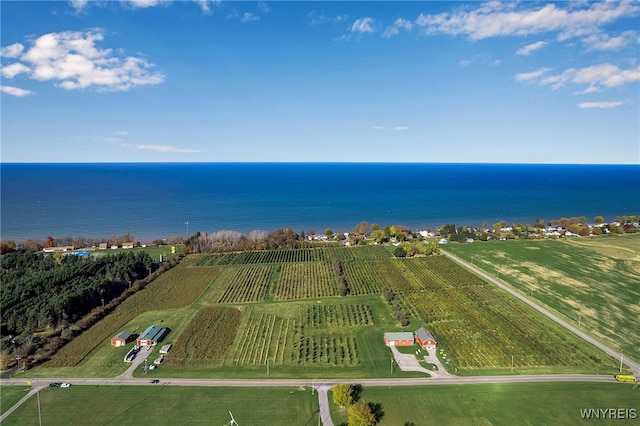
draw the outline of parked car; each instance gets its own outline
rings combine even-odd
[[[69,383],[62,383],[61,382],[60,387],[65,388],[67,388],[71,386],[71,384]]]
[[[53,382],[49,384],[49,387],[61,387],[62,383],[60,382]]]
[[[156,384],[160,382],[159,379],[153,379],[151,380],[150,381],[151,384]]]

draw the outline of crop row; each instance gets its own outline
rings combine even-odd
[[[217,303],[237,303],[262,301],[265,299],[271,275],[271,266],[248,266],[235,269],[233,274],[227,281],[225,279],[226,289],[222,295],[218,298]]]
[[[312,328],[325,327],[341,327],[348,326],[369,325],[374,324],[373,314],[369,305],[363,304],[340,304],[320,305],[314,304],[308,306],[303,314],[302,323]]]
[[[175,342],[171,350],[165,359],[165,363],[169,365],[218,365],[222,364],[229,350],[229,345],[235,338],[242,313],[239,309],[222,307],[211,307],[200,310],[194,317]]]
[[[124,301],[108,315],[61,348],[45,366],[50,367],[63,367],[76,365],[101,343],[108,339],[122,327],[137,316],[151,309],[160,310],[187,306],[195,301],[219,272],[219,268],[192,268],[182,265],[178,265],[147,285],[145,290],[134,294]]]
[[[306,298],[324,297],[337,295],[337,279],[334,272],[328,263],[312,262],[303,263],[283,264],[279,279],[272,291],[273,295],[276,300],[292,300]]]
[[[302,336],[294,346],[294,352],[291,359],[294,364],[313,365],[321,364],[337,366],[354,366],[359,363],[355,337],[349,336],[312,336],[308,337]]]
[[[439,256],[415,259],[410,262],[405,262],[406,267],[419,279],[424,289],[431,290],[446,290],[454,288],[477,286],[485,286],[488,284],[479,277],[446,258]]]
[[[346,262],[342,263],[344,270],[344,275],[349,285],[351,291],[350,294],[355,295],[381,293],[384,288],[392,286],[395,279],[397,279],[397,271],[389,261],[373,260],[368,259],[366,260]]]
[[[347,261],[369,259],[390,259],[391,255],[388,250],[381,246],[366,246],[362,247],[348,247],[292,249],[264,250],[215,254],[199,255],[193,263],[196,267],[251,264],[274,263],[322,262],[330,261],[335,258],[341,261]]]
[[[572,365],[589,363],[588,354],[580,350],[554,329],[547,327],[537,319],[522,305],[510,299],[489,286],[470,286],[456,289],[419,292],[413,292],[407,295],[410,304],[414,306],[417,313],[439,338],[442,347],[446,347],[448,353],[458,366],[487,367],[504,367],[510,364],[513,355],[515,365]]]

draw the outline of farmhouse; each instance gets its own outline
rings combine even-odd
[[[122,243],[122,248],[125,249],[132,249],[134,247],[134,243],[132,242],[126,242]]]
[[[388,332],[384,334],[385,346],[410,346],[414,344],[414,334],[411,332]]]
[[[425,327],[420,327],[415,333],[416,342],[420,344],[422,348],[427,349],[435,349],[437,344],[437,343],[431,332],[424,328]]]
[[[123,331],[112,337],[111,341],[111,345],[115,347],[118,347],[123,346],[132,341],[132,334],[127,332]]]
[[[142,346],[152,346],[163,339],[168,332],[166,328],[155,325],[151,325],[137,338],[137,345]]]

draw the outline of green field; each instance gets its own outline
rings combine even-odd
[[[234,388],[212,387],[171,387],[159,386],[72,386],[66,389],[58,388],[45,388],[40,393],[42,425],[137,425],[143,424],[162,425],[195,425],[204,424],[221,426],[230,422],[229,410],[240,425],[315,425],[317,421],[318,399],[306,388]],[[38,425],[38,411],[36,398],[32,397],[4,421],[2,425]]]
[[[576,238],[556,240],[526,241],[521,240],[486,242],[478,242],[471,244],[451,244],[442,248],[480,268],[549,308],[556,313],[608,345],[639,361],[640,357],[640,235],[631,234],[588,238]]]
[[[180,387],[158,385],[153,386],[73,386],[67,389],[45,388],[40,393],[42,420],[45,425],[69,425],[140,424],[140,418],[153,425],[200,424],[224,425],[230,422],[229,410],[240,425],[317,425],[318,398],[306,388],[291,387],[271,388]],[[412,422],[416,425],[431,424],[461,425],[478,424],[509,425],[576,424],[634,424],[634,419],[596,420],[582,420],[580,409],[624,409],[640,411],[640,389],[634,389],[632,384],[606,383],[513,383],[505,384],[449,385],[398,387],[363,387],[359,399],[379,406],[380,426],[394,426]],[[38,425],[37,398],[32,397],[5,421],[2,425]],[[337,426],[346,420],[346,410],[331,405],[332,419]]]
[[[154,374],[162,377],[295,378],[389,377],[391,352],[383,343],[383,333],[389,331],[412,331],[422,326],[429,328],[439,342],[438,355],[450,370],[460,375],[554,373],[616,373],[617,362],[523,304],[443,256],[396,259],[382,246],[246,252],[207,255],[192,255],[130,298],[104,319],[62,349],[50,362],[27,373],[32,377],[76,376],[111,377],[124,372],[127,366],[122,360],[129,347],[111,348],[109,338],[121,330],[138,333],[153,323],[169,328],[170,332],[163,343],[173,343],[175,352]],[[400,310],[410,319],[409,326],[401,327],[395,313]],[[395,297],[390,304],[381,293],[384,288],[393,290]],[[425,373],[403,373],[395,370],[394,377],[423,376]],[[341,297],[339,289],[345,283],[350,295]],[[153,348],[149,361],[157,357],[158,348]]]
[[[0,415],[4,413],[15,404],[31,390],[31,386],[0,386]]]
[[[393,426],[412,422],[416,425],[433,424],[456,425],[554,425],[601,424],[635,424],[640,416],[640,389],[633,389],[633,385],[612,383],[510,383],[498,384],[445,385],[416,387],[363,387],[359,400],[372,404],[380,404],[379,409],[382,415],[378,424]],[[600,419],[582,420],[580,410],[591,408],[607,409],[612,408],[635,409],[638,417],[634,419]],[[343,424],[347,420],[346,410],[331,405],[333,424]]]

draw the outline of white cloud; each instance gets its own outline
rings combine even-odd
[[[21,63],[17,62],[6,66],[3,66],[0,70],[1,75],[6,78],[12,78],[21,73],[26,73],[30,72],[30,68]]]
[[[135,86],[160,84],[164,81],[164,75],[151,69],[154,67],[143,58],[116,56],[112,49],[100,49],[95,44],[103,40],[103,34],[99,31],[92,32],[70,32],[52,33],[41,36],[33,42],[33,46],[20,57],[21,62],[10,65],[10,72],[28,72],[31,79],[42,81],[56,81],[58,86],[69,90],[93,88],[109,91],[126,91]]]
[[[322,11],[313,10],[307,14],[307,18],[309,19],[310,25],[314,26],[317,25],[321,25],[331,23],[337,23],[337,24],[345,22],[348,18],[348,15],[344,14],[332,16],[328,16]]]
[[[397,18],[394,22],[392,26],[387,28],[382,36],[387,39],[399,34],[400,30],[404,30],[408,32],[412,30],[414,25],[412,22],[402,18]]]
[[[566,7],[550,4],[541,6],[537,3],[521,3],[492,1],[473,8],[461,7],[452,12],[446,12],[433,15],[422,14],[414,21],[427,34],[465,35],[472,40],[479,40],[492,37],[511,36],[524,36],[557,31],[559,40],[582,36],[595,33],[604,25],[624,17],[634,17],[640,14],[640,3],[633,0],[624,0],[620,1],[590,2],[578,3],[574,2],[560,3]]]
[[[181,148],[172,146],[162,145],[138,144],[139,145],[122,144],[128,147],[132,146],[136,149],[141,150],[148,150],[162,152],[189,153],[198,153],[200,150],[185,148]]]
[[[69,2],[72,7],[78,12],[79,12],[83,11],[88,4],[88,0],[70,0]]]
[[[23,52],[24,48],[24,46],[20,43],[14,43],[14,44],[4,47],[3,46],[0,50],[0,56],[5,57],[13,58],[17,57]]]
[[[548,68],[541,68],[539,69],[531,72],[521,73],[515,75],[515,80],[518,81],[527,81],[536,79],[551,70]]]
[[[587,88],[577,93],[589,93],[601,91],[605,88],[610,88],[615,87],[640,80],[640,66],[635,68],[624,70],[612,64],[600,64],[579,69],[574,68],[570,68],[559,74],[543,76],[550,70],[544,68],[530,73],[525,73],[517,74],[514,78],[518,81],[538,80],[538,84],[544,86],[549,86],[554,90],[564,87],[570,84],[577,85],[587,85]]]
[[[7,94],[18,97],[23,97],[28,95],[32,93],[31,91],[14,87],[2,85],[1,87],[0,85],[0,91]]]
[[[624,104],[624,102],[620,101],[602,101],[600,102],[584,102],[577,105],[578,107],[582,109],[603,108],[612,108],[620,106]]]
[[[257,5],[258,9],[263,13],[266,14],[270,12],[271,10],[267,3],[263,2],[259,2]]]
[[[136,8],[144,8],[153,7],[157,6],[160,2],[159,0],[124,0],[132,6]]]
[[[372,127],[373,130],[384,131],[388,130],[397,131],[403,131],[408,130],[408,127],[406,126],[396,126],[390,127],[377,125]]]
[[[532,43],[525,46],[517,50],[516,53],[518,55],[522,55],[526,56],[530,54],[532,52],[540,49],[544,47],[547,43],[543,41],[537,41],[539,42]]]
[[[242,16],[240,20],[243,23],[260,20],[260,17],[248,12],[245,12]]]
[[[637,33],[634,31],[626,31],[619,36],[614,37],[601,33],[592,34],[582,39],[583,43],[591,50],[617,50],[623,48],[637,37]]]
[[[351,32],[362,33],[371,33],[375,32],[374,26],[375,22],[373,18],[369,17],[365,17],[363,18],[359,18],[355,20],[351,27]]]

